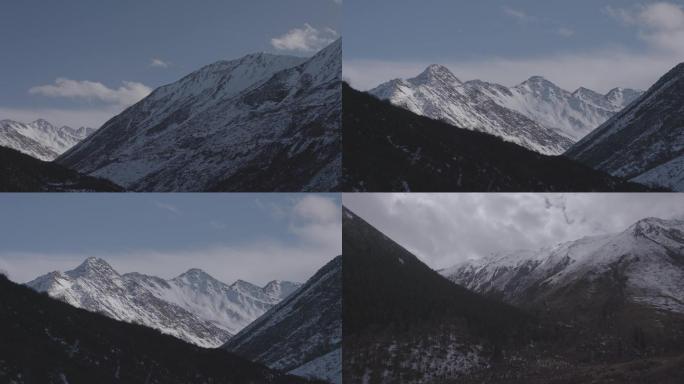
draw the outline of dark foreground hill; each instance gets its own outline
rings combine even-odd
[[[47,162],[39,160],[10,148],[0,147],[0,191],[5,192],[72,192],[76,191],[91,192],[111,192],[122,191],[122,188],[106,180],[83,175],[79,173],[52,162]]]
[[[251,362],[221,349],[206,349],[195,346],[145,327],[116,321],[100,315],[76,308],[38,293],[27,287],[10,282],[4,276],[0,276],[0,365],[0,383],[48,384],[135,383],[160,384],[215,383],[305,383],[303,379],[285,375],[259,364]]]
[[[360,382],[364,376],[371,378],[371,382],[429,382],[442,378],[459,377],[486,367],[490,360],[498,359],[503,348],[534,338],[535,325],[532,318],[514,307],[486,298],[450,282],[431,269],[409,252],[351,212],[345,209],[343,221],[343,376],[345,382]]]
[[[638,184],[629,183],[561,156],[545,156],[488,134],[457,128],[446,123],[418,115],[375,98],[369,94],[357,91],[344,84],[343,89],[343,182],[345,191],[511,191],[563,191],[567,192],[612,191],[643,191],[648,189]]]

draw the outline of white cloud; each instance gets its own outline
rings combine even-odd
[[[22,122],[30,122],[39,119],[44,119],[57,126],[86,127],[99,128],[108,120],[122,111],[123,107],[119,106],[107,106],[102,108],[90,109],[67,109],[45,108],[12,108],[0,107],[0,119],[9,119]]]
[[[57,78],[54,84],[37,86],[33,87],[29,90],[30,94],[54,97],[95,100],[98,100],[106,103],[127,106],[134,104],[151,93],[152,89],[141,83],[124,81],[122,86],[117,89],[109,88],[103,84],[98,82],[73,80],[65,78]]]
[[[343,1],[344,0],[333,0],[334,3],[340,5],[342,5]]]
[[[150,67],[167,68],[169,67],[170,63],[169,63],[158,58],[153,58],[150,63]]]
[[[521,10],[516,9],[506,6],[501,8],[504,13],[508,16],[513,18],[519,22],[524,23],[528,23],[536,21],[536,18],[532,16]]]
[[[320,29],[314,28],[306,22],[302,28],[295,28],[280,36],[271,39],[271,43],[273,47],[279,50],[310,52],[314,52],[323,48],[337,39],[339,35],[336,31],[328,27]]]
[[[574,35],[575,33],[576,32],[572,29],[564,27],[559,27],[556,31],[557,34],[564,37],[570,37]]]
[[[514,194],[510,193],[488,194],[431,194],[412,193],[408,194],[343,194],[343,204],[411,251],[433,268],[444,268],[466,259],[484,257],[494,252],[509,251],[520,249],[534,249],[580,238],[584,236],[620,232],[638,220],[650,216],[668,218],[684,214],[684,196],[664,193],[626,194]]]
[[[684,9],[680,5],[667,2],[658,2],[646,5],[640,5],[629,8],[623,8],[605,7],[604,10],[608,15],[620,21],[626,25],[638,28],[640,37],[652,47],[657,49],[682,55],[684,55]]]
[[[171,213],[175,215],[181,215],[182,213],[180,209],[179,209],[175,206],[171,204],[166,203],[159,201],[153,201],[154,205],[158,208],[166,211]]]

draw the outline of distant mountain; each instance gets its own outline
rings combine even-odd
[[[350,211],[345,208],[343,215],[343,295],[344,299],[343,318],[343,370],[345,381],[352,382],[393,383],[419,383],[446,382],[466,377],[473,372],[486,368],[508,346],[531,342],[534,338],[530,330],[536,327],[533,319],[514,307],[488,299],[452,283],[434,271],[409,252]]]
[[[110,120],[93,135],[58,158],[56,162],[84,173],[109,179],[131,190],[145,191],[329,191],[338,188],[339,181],[341,133],[340,116],[341,44],[338,40],[308,59],[259,53],[246,56],[238,60],[216,62],[188,75],[175,83],[158,88],[147,97]]]
[[[684,95],[684,62],[675,67],[662,77],[637,100],[580,141],[567,151],[566,155],[602,171],[640,183],[684,191]]]
[[[244,329],[225,344],[224,348],[273,368],[285,371],[301,376],[317,378],[338,384],[342,383],[341,365],[342,361],[342,256],[338,256],[323,267],[298,290]]]
[[[28,288],[11,282],[0,275],[0,374],[0,382],[33,384],[96,383],[111,384],[120,383],[176,384],[199,383],[231,383],[235,384],[252,383],[305,383],[304,379],[288,376],[220,349],[205,349],[192,345],[149,328],[113,320],[101,315],[78,309]]]
[[[95,131],[93,128],[82,127],[77,129],[66,126],[58,127],[54,126],[45,120],[40,119],[27,124],[9,120],[0,120],[0,146],[11,148],[31,156],[40,160],[51,161],[70,148],[87,137]]]
[[[10,148],[0,147],[0,191],[7,192],[115,192],[122,191],[122,188],[109,181],[80,174],[55,163],[42,161]]]
[[[26,284],[30,287],[77,307],[100,313],[115,319],[148,326],[200,346],[217,347],[297,289],[299,284],[275,281],[262,288],[241,280],[229,286],[215,279],[199,269],[192,269],[171,280],[135,273],[120,274],[102,259],[88,258],[85,262],[73,270],[65,272],[51,272]]]
[[[570,311],[578,311],[573,305],[594,305],[602,303],[601,299],[617,288],[622,299],[659,310],[684,314],[684,220],[666,220],[654,218],[646,218],[635,223],[621,233],[588,237],[532,251],[521,251],[499,254],[481,260],[465,262],[439,272],[449,279],[479,293],[498,296],[507,302],[522,306],[564,308]]]
[[[392,191],[474,191],[478,192],[519,191],[529,192],[534,191],[640,191],[648,188],[633,183],[629,183],[563,157],[542,155],[488,134],[458,128],[443,122],[424,117],[382,101],[368,94],[354,90],[345,84],[343,91],[344,106],[343,113],[344,128],[343,133],[344,147],[343,178],[344,190],[385,192]]]
[[[577,141],[627,105],[639,95],[640,91],[618,88],[612,90],[604,96],[585,88],[580,88],[571,94],[540,76],[535,76],[512,88],[479,80],[462,82],[446,67],[439,65],[430,65],[426,70],[416,77],[407,80],[397,79],[382,84],[369,92],[374,95],[418,114],[446,122],[457,127],[489,133],[537,152],[549,155],[559,155]]]

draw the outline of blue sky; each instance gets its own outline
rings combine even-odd
[[[341,253],[340,195],[336,194],[307,195],[301,194],[0,194],[0,232],[3,240],[0,244],[0,269],[6,271],[12,280],[24,282],[50,271],[72,269],[89,256],[102,257],[120,272],[136,271],[169,278],[196,266],[227,283],[240,279],[262,284],[274,279],[303,281],[330,260]]]
[[[463,0],[379,1],[349,0],[344,3],[343,16],[345,32],[344,49],[344,76],[356,87],[366,89],[395,77],[412,77],[433,62],[449,66],[462,81],[478,78],[511,86],[523,81],[533,75],[541,75],[571,91],[582,85],[603,92],[615,86],[647,88],[669,69],[684,59],[684,1],[581,0],[567,1],[514,0],[467,1]]]
[[[9,118],[26,121],[41,117],[59,124],[98,126],[128,105],[138,100],[154,88],[175,81],[194,70],[221,59],[232,59],[260,51],[309,56],[324,42],[334,38],[341,25],[341,6],[336,0],[200,0],[196,1],[176,0],[71,0],[49,1],[26,0],[22,1],[2,1],[0,11],[3,16],[0,26],[0,46],[3,52],[0,73],[0,119]],[[71,80],[57,83],[57,79]]]

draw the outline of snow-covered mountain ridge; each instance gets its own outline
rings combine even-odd
[[[684,189],[684,63],[680,63],[664,75],[636,101],[606,122],[567,151],[567,156],[610,174],[644,184],[657,187],[664,187],[679,191]]]
[[[640,95],[640,91],[621,88],[616,88],[603,95],[582,87],[572,93],[564,90],[540,76],[534,76],[519,85],[510,87],[478,80],[462,82],[446,67],[433,64],[418,76],[410,79],[394,79],[368,91],[373,95],[421,115],[445,121],[455,126],[489,133],[544,154],[555,155],[561,154],[575,142],[593,130]]]
[[[93,135],[60,157],[57,162],[83,173],[103,177],[132,190],[149,191],[262,190],[331,190],[338,185],[340,163],[341,41],[336,41],[309,59],[260,53],[229,61],[222,61],[206,66],[174,83],[158,88],[147,97],[109,121]]]
[[[440,271],[442,275],[455,282],[479,293],[499,295],[506,301],[518,305],[548,304],[555,297],[561,297],[572,292],[597,292],[606,281],[617,282],[627,300],[661,310],[684,313],[684,220],[677,219],[667,220],[655,218],[647,218],[638,221],[620,233],[588,237],[536,250],[527,250],[495,254],[480,260],[467,261]],[[567,302],[567,298],[559,302]]]
[[[118,320],[146,325],[200,346],[217,347],[297,289],[300,284],[282,281],[272,281],[262,288],[240,280],[230,285],[222,283],[200,269],[192,269],[170,280],[138,273],[119,274],[106,261],[96,258],[89,258],[75,269],[64,272],[55,271],[39,277],[27,283],[29,287],[80,308],[100,313]]]
[[[228,341],[224,348],[279,370],[284,370],[297,375],[316,378],[335,383],[342,383],[341,371],[342,367],[341,353],[342,333],[342,256],[338,256],[320,269],[294,293],[285,299]]]
[[[46,161],[51,161],[70,148],[87,137],[95,131],[93,128],[83,127],[76,129],[67,126],[57,127],[42,119],[38,119],[30,123],[23,123],[11,120],[0,120],[0,145],[14,149],[38,159]]]

